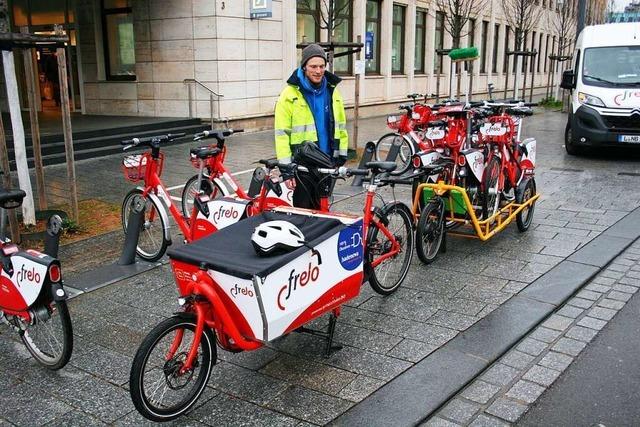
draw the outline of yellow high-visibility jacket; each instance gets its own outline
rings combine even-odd
[[[301,83],[295,70],[280,95],[275,108],[275,147],[277,160],[290,161],[292,156],[292,151],[296,146],[308,141],[314,141],[318,140],[313,114],[300,89]],[[332,103],[332,119],[330,123],[334,140],[332,145],[334,149],[333,157],[342,156],[347,156],[348,138],[346,127],[346,116],[343,98],[336,86],[341,81],[339,77],[325,70],[325,77],[327,81],[327,88],[330,92]]]

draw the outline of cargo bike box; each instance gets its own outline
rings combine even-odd
[[[198,273],[205,271],[212,280],[213,305],[214,318],[207,321],[217,331],[220,344],[233,350],[249,349],[237,341],[259,343],[270,341],[301,327],[313,319],[331,311],[337,316],[341,305],[358,295],[363,281],[362,217],[309,211],[292,208],[279,208],[239,222],[201,239],[168,252],[180,294],[183,298],[189,296]],[[305,237],[306,245],[287,253],[266,257],[257,256],[251,242],[251,236],[257,225],[274,220],[285,220],[297,226]],[[241,339],[234,338],[233,332],[239,332]]]

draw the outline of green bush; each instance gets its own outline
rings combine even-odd
[[[560,100],[556,100],[556,99],[552,97],[542,99],[539,103],[539,105],[548,108],[561,108],[562,106],[562,101]]]

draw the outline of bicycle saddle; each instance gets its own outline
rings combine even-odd
[[[396,169],[397,165],[395,162],[381,161],[374,161],[365,163],[365,167],[371,169],[376,173],[383,172],[390,172]]]
[[[203,147],[199,147],[195,148],[190,148],[190,153],[200,159],[205,159],[216,156],[216,155],[220,153],[221,150],[219,148]]]
[[[276,159],[262,159],[257,162],[264,165],[268,168],[266,169],[273,169],[279,165],[279,161]]]
[[[446,126],[446,121],[442,120],[433,120],[435,121],[431,121],[426,124],[430,127],[442,127]]]
[[[27,195],[23,190],[17,189],[11,189],[9,190],[0,190],[0,207],[7,209],[11,209],[16,208],[22,205],[23,198]]]

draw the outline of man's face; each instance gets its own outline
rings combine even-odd
[[[306,77],[314,84],[316,85],[320,84],[324,75],[325,70],[326,66],[324,59],[320,57],[313,57],[307,61],[304,72]]]

